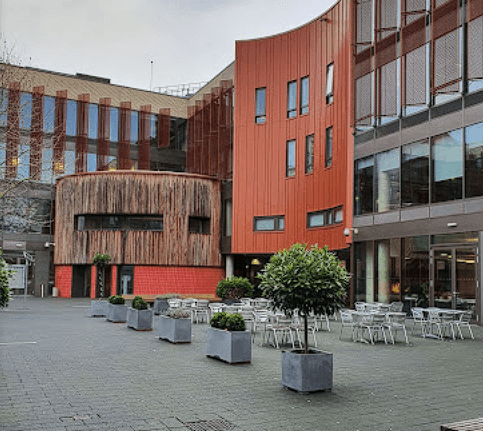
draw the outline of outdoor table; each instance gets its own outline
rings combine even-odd
[[[441,425],[441,431],[479,431],[483,430],[483,418],[479,418],[477,419],[469,420],[465,421],[457,422],[449,424],[445,424]]]
[[[429,307],[427,308],[423,308],[422,310],[426,317],[429,318],[429,314],[432,312],[438,313],[437,314],[440,319],[443,314],[450,314],[456,317],[465,312],[462,310],[449,309],[443,308],[443,309],[436,307]],[[424,338],[440,339],[438,336],[426,330],[426,332],[421,336]],[[426,328],[430,325],[430,330],[433,325],[438,323],[436,320],[433,324],[429,319],[427,319]]]

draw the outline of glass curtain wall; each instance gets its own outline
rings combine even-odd
[[[401,153],[401,207],[408,207],[418,205],[428,204],[429,200],[429,145],[429,141],[426,139],[421,141],[416,142],[402,146]]]
[[[399,207],[399,173],[400,157],[399,148],[377,154],[376,159],[375,192],[375,212],[383,212],[395,209]]]

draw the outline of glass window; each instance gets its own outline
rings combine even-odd
[[[465,129],[465,197],[483,196],[483,123],[478,123]]]
[[[342,208],[339,208],[335,209],[335,218],[334,223],[342,223],[343,221],[343,210]]]
[[[301,78],[300,99],[300,114],[307,114],[309,111],[309,78],[308,76]]]
[[[5,127],[7,124],[8,102],[8,90],[6,89],[0,89],[0,127]]]
[[[458,129],[432,138],[432,179],[431,202],[443,202],[462,198],[462,175],[463,171],[462,140],[462,129]]]
[[[258,123],[265,123],[266,119],[266,88],[258,88],[256,89],[255,100],[255,122]]]
[[[74,174],[75,172],[75,161],[76,159],[74,150],[69,150],[65,152],[65,166],[63,170],[66,175]]]
[[[308,228],[319,227],[325,226],[325,214],[324,210],[319,212],[309,213],[308,215],[307,222],[307,226]]]
[[[66,117],[66,132],[67,136],[76,136],[77,132],[76,133],[77,123],[77,101],[73,100],[67,100]]]
[[[91,139],[97,139],[98,137],[98,106],[99,105],[90,103],[89,106],[89,110],[88,131],[88,138]]]
[[[326,168],[332,166],[333,150],[333,129],[334,128],[330,127],[326,129],[325,156],[325,166]]]
[[[404,207],[417,205],[428,204],[429,200],[429,143],[427,139],[402,146],[401,175],[401,206]]]
[[[374,302],[374,243],[369,241],[370,242],[354,243],[355,271],[354,302],[362,301],[365,302]]]
[[[332,63],[327,66],[326,77],[326,103],[329,104],[333,102],[333,80],[334,64]]]
[[[189,232],[192,233],[206,234],[210,234],[210,218],[198,217],[189,217]]]
[[[87,172],[93,172],[97,170],[97,155],[94,153],[87,153]]]
[[[413,237],[402,238],[401,242],[404,259],[402,259],[402,293],[404,302],[408,302],[410,307],[418,306],[419,307],[429,307],[429,236],[417,236]]]
[[[225,203],[225,236],[231,236],[232,234],[232,201],[230,200],[226,200]]]
[[[380,153],[376,155],[376,166],[375,189],[375,212],[382,212],[392,210],[398,208],[399,204],[399,167],[400,163],[399,148]]]
[[[20,180],[24,180],[29,178],[30,164],[30,146],[25,144],[20,144],[18,148],[18,157],[16,160],[12,160],[12,164],[17,164],[17,175],[16,179]]]
[[[375,246],[375,269],[376,281],[375,285],[377,289],[375,301],[379,302],[388,303],[396,301],[400,298],[400,271],[401,265],[400,252],[401,240],[398,238],[395,239],[376,241]]]
[[[295,172],[296,168],[295,164],[296,162],[296,150],[295,145],[296,141],[294,140],[289,140],[288,142],[287,140],[286,163],[286,175],[287,177],[291,177],[295,176]]]
[[[138,111],[131,111],[131,116],[130,137],[130,142],[133,144],[138,144],[139,124],[139,115]]]
[[[275,216],[273,217],[254,217],[254,231],[284,231],[284,216]]]
[[[314,135],[308,135],[310,136],[306,136],[305,166],[305,173],[312,173],[314,169]]]
[[[19,125],[20,129],[27,130],[31,130],[32,112],[32,95],[29,93],[25,93],[21,92],[20,104]]]
[[[111,107],[110,110],[110,141],[113,142],[118,142],[119,130],[119,109],[117,108]]]
[[[6,143],[0,141],[0,179],[3,178],[4,178],[6,165]]]
[[[129,219],[129,225],[131,230],[154,231],[163,231],[163,220],[162,216],[141,216],[137,217],[131,216]]]
[[[296,117],[297,113],[297,81],[292,81],[288,83],[287,88],[287,117],[289,118]]]
[[[53,153],[53,149],[51,148],[43,148],[42,151],[42,163],[41,182],[46,183],[51,183],[52,177],[52,169]]]
[[[358,160],[356,159],[354,171],[354,215],[360,215],[373,212],[373,189],[374,167],[374,159],[372,155],[366,158]]]
[[[150,114],[150,133],[151,143],[156,144],[157,146],[158,140],[158,116],[154,114]]]
[[[45,96],[43,102],[43,129],[44,133],[54,133],[55,105],[55,97]]]

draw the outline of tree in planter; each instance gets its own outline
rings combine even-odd
[[[9,300],[10,296],[9,283],[9,279],[12,278],[12,271],[8,269],[6,262],[1,257],[2,252],[0,248],[0,308],[8,307]]]
[[[316,245],[308,247],[304,244],[296,243],[289,250],[285,249],[272,256],[269,262],[258,276],[261,280],[260,287],[265,297],[272,299],[274,307],[279,309],[289,316],[293,315],[294,311],[298,310],[299,315],[303,317],[304,325],[304,353],[308,354],[308,316],[312,313],[316,315],[321,314],[332,314],[343,305],[345,290],[349,280],[349,275],[336,256],[328,251],[328,247],[320,248]]]
[[[111,260],[110,255],[104,254],[96,253],[93,258],[93,262],[97,269],[97,287],[99,294],[100,299],[104,297],[105,292],[104,291],[105,273],[105,269]]]
[[[224,299],[231,299],[238,300],[244,297],[251,297],[253,293],[253,286],[247,278],[241,277],[232,276],[228,278],[221,280],[218,284],[216,290],[216,294],[219,298]]]

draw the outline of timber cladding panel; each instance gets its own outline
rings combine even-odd
[[[220,251],[220,233],[221,181],[197,175],[160,172],[124,172],[116,171],[87,173],[68,176],[58,181],[56,187],[56,215],[55,252],[54,261],[56,265],[91,264],[96,252],[110,254],[113,265],[143,265],[220,267],[222,263]],[[163,231],[117,230],[76,230],[74,224],[75,218],[80,215],[127,215],[163,216]],[[210,218],[210,233],[189,233],[189,217]]]

